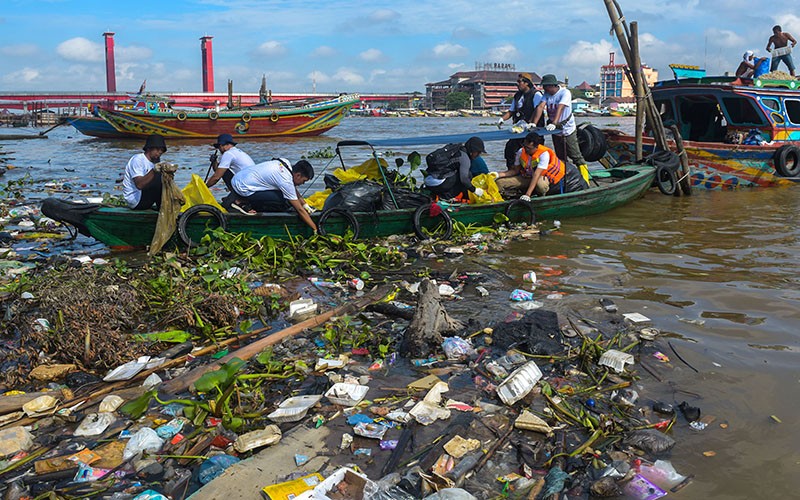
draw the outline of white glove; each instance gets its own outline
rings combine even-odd
[[[526,202],[530,202],[531,200],[530,196],[526,195],[521,195],[519,199]]]
[[[552,123],[550,123],[546,125],[545,128],[547,131],[552,131],[556,129],[556,125]]]
[[[484,190],[480,188],[475,188],[474,194],[478,197],[480,198],[481,197],[484,195]]]
[[[530,131],[535,130],[537,127],[535,123],[529,123],[527,126],[527,130]]]
[[[316,210],[307,203],[306,202],[303,206],[304,210],[305,210],[310,214],[314,213]]]
[[[497,179],[499,176],[499,172],[493,171],[494,172],[489,172],[488,175],[494,179]]]
[[[498,119],[497,123],[497,127],[500,128],[503,126],[504,122],[503,118],[502,117]]]

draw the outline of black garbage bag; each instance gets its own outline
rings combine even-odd
[[[323,178],[324,182],[326,188],[330,189],[333,191],[335,191],[341,187],[341,181],[334,174],[326,173]]]
[[[654,429],[644,429],[631,432],[624,438],[624,443],[656,456],[664,453],[670,450],[676,443],[674,439],[667,435]]]
[[[677,172],[681,167],[680,157],[675,152],[664,150],[655,150],[652,154],[645,158],[645,163],[653,166],[656,168],[662,167],[662,166],[671,172]]]
[[[348,210],[352,212],[368,212],[377,210],[381,208],[382,200],[383,186],[375,182],[364,180],[344,184],[338,190],[334,192],[326,199],[323,210],[327,210],[333,208],[339,208]]]
[[[539,309],[528,312],[521,320],[496,325],[492,334],[493,344],[500,349],[508,349],[512,347],[527,353],[539,355],[551,355],[556,354],[562,350],[561,344],[557,340],[560,330],[557,313],[553,311]]]
[[[417,192],[402,188],[392,188],[392,193],[400,209],[414,208],[431,203],[431,197],[425,193]],[[386,189],[382,196],[382,210],[393,210],[396,208],[392,200],[392,197]]]
[[[584,190],[589,187],[587,183],[580,173],[579,169],[573,165],[568,163],[565,170],[564,185],[564,192],[566,193]]]

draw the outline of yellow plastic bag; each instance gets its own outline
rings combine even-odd
[[[342,168],[337,168],[333,173],[342,183],[346,183],[364,179],[377,180],[381,179],[380,171],[378,165],[378,164],[374,158],[370,158],[361,164],[350,168],[346,170]],[[387,163],[384,159],[380,159],[382,168],[387,169]]]
[[[343,184],[365,179],[368,177],[360,173],[354,169],[345,170],[342,168],[338,168],[334,170],[333,175]]]
[[[316,192],[309,196],[305,198],[306,203],[310,206],[317,210],[322,210],[325,202],[328,196],[332,193],[331,189],[324,189],[326,190]]]
[[[474,204],[481,204],[501,202],[504,201],[500,194],[499,189],[494,178],[487,174],[481,174],[476,176],[472,179],[472,183],[476,188],[480,188],[485,192],[480,198],[473,192],[468,192],[469,199],[469,203]]]
[[[216,200],[203,180],[196,174],[192,174],[190,182],[182,191],[186,201],[181,208],[179,212],[183,212],[194,205],[205,204],[214,206],[224,213],[227,212]]]
[[[591,175],[588,169],[587,165],[583,164],[578,166],[579,171],[581,175],[588,185],[590,183]]]

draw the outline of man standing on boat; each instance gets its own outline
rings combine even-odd
[[[560,133],[552,134],[552,138],[555,152],[562,161],[566,161],[568,156],[579,168],[586,168],[586,162],[581,153],[577,137],[577,129],[572,111],[571,92],[566,88],[561,88],[555,75],[549,74],[543,76],[541,84],[544,89],[544,99],[537,107],[533,119],[536,124],[546,110],[549,123],[544,127],[549,131],[553,131],[557,128],[561,129]]]
[[[514,94],[512,102],[510,107],[497,122],[498,127],[502,127],[503,123],[510,118],[513,118],[512,123],[516,124],[521,121],[527,124],[533,123],[531,119],[537,106],[542,102],[543,96],[542,92],[536,90],[530,73],[520,73],[517,77],[517,81],[518,91]],[[506,167],[510,168],[513,166],[516,153],[522,145],[522,139],[511,139],[506,143],[504,155],[506,160]],[[541,126],[545,126],[542,122]]]
[[[248,154],[236,147],[237,143],[235,143],[231,134],[220,134],[213,146],[216,149],[222,154],[214,168],[214,174],[206,181],[206,185],[210,188],[222,179],[231,192],[231,180],[235,174],[244,168],[256,164]]]
[[[583,190],[587,188],[587,184],[576,167],[568,162],[561,160],[552,149],[544,146],[544,138],[535,132],[531,132],[524,138],[523,146],[517,153],[514,166],[505,172],[495,173],[498,187],[502,189],[516,189],[525,190],[520,199],[528,202],[534,193],[540,196],[551,195]]]
[[[141,153],[135,155],[131,158],[126,166],[123,178],[123,196],[129,207],[134,210],[149,210],[155,205],[156,209],[160,209],[162,186],[162,174],[155,169],[155,164],[160,162],[162,156],[167,150],[164,138],[156,133],[148,137]]]
[[[797,42],[789,32],[783,32],[780,25],[773,26],[773,34],[769,39],[765,50],[772,53],[772,60],[770,66],[770,72],[777,70],[779,64],[782,60],[789,70],[791,76],[795,76],[795,68],[791,54],[791,49],[795,47]],[[788,47],[789,43],[791,43],[791,47]]]
[[[291,205],[303,221],[316,232],[318,228],[309,215],[312,210],[296,188],[315,177],[312,165],[307,160],[300,160],[293,165],[286,159],[278,158],[269,161],[253,165],[242,170],[234,175],[231,182],[233,191],[242,201],[258,212],[285,212]]]

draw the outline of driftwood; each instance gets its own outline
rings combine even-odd
[[[259,340],[230,353],[215,363],[198,367],[183,375],[175,378],[165,383],[160,387],[160,391],[169,394],[176,394],[187,389],[206,372],[215,369],[234,358],[246,360],[256,355],[269,346],[273,345],[302,332],[307,329],[322,325],[333,317],[343,315],[361,309],[385,296],[392,287],[382,286],[358,299],[304,321]]]
[[[443,340],[443,335],[454,333],[465,326],[459,321],[451,318],[440,302],[438,287],[428,279],[423,279],[419,287],[419,297],[417,307],[411,323],[405,333],[401,352],[405,357],[420,358],[427,357],[433,352],[441,348]]]

